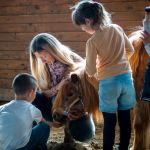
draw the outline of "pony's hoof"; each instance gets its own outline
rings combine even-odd
[[[69,143],[74,144],[75,142],[75,140],[71,138],[69,139],[64,139],[64,143]]]

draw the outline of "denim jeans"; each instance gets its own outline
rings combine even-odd
[[[35,100],[31,103],[36,107],[42,112],[42,116],[43,116],[45,120],[50,121],[54,120],[52,118],[52,111],[51,113],[52,105],[52,101],[54,97],[48,98],[46,96],[39,92],[36,93],[36,97]]]
[[[70,121],[69,125],[69,129],[72,136],[75,140],[82,142],[87,142],[89,141],[94,137],[95,133],[95,127],[92,116],[90,115],[85,114],[84,116],[77,120]]]
[[[133,84],[133,80],[131,74],[132,73],[126,73],[124,74],[123,74],[115,76],[102,80],[99,81],[99,106],[101,111],[103,112],[110,113],[114,113],[118,111],[116,110],[126,110],[130,109],[134,107],[136,102],[134,85]]]
[[[47,148],[47,141],[49,136],[50,130],[49,126],[47,124],[43,123],[39,123],[39,124],[34,127],[33,127],[30,139],[26,146],[22,148],[16,150],[37,150],[35,149],[42,150],[46,150]]]

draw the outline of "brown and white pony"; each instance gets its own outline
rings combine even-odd
[[[90,77],[86,74],[84,69],[85,64],[81,64],[80,68],[77,72],[71,73],[71,75],[65,80],[63,84],[60,88],[54,102],[53,107],[53,117],[56,121],[64,123],[66,121],[67,117],[66,117],[69,112],[70,112],[78,116],[79,116],[85,113],[92,116],[93,117],[95,122],[100,122],[102,117],[100,111],[99,113],[99,109],[98,86],[98,82],[95,78],[91,77]],[[68,141],[70,135],[66,133],[68,133],[67,129],[65,129],[65,137]]]
[[[82,96],[84,107],[84,111],[88,112],[90,115],[91,113],[97,122],[99,120],[101,116],[99,110],[99,105],[98,88],[98,82],[94,77],[90,77],[86,74],[83,66],[85,65],[81,64],[82,65],[80,69],[76,72],[72,73],[75,74],[79,77],[80,81],[79,83],[79,87],[78,91],[70,91],[76,89],[71,89],[74,85],[71,84],[70,77],[67,79],[66,80],[62,86],[59,90],[54,102],[53,106],[53,110],[57,109],[55,108],[63,107],[63,109],[65,109],[63,105],[68,97],[70,93],[74,95],[72,96],[74,100],[79,96],[79,92],[81,97]]]
[[[140,31],[136,31],[129,35],[129,39],[133,45],[135,50],[135,51],[131,58],[130,59],[130,64],[132,69],[134,81],[134,83],[136,91],[136,95],[137,103],[134,112],[134,119],[133,123],[134,135],[133,147],[130,149],[135,150],[149,150],[150,148],[150,105],[148,102],[140,100],[140,94],[142,89],[144,76],[145,69],[148,61],[148,56],[144,47],[144,45],[141,39],[140,38]]]

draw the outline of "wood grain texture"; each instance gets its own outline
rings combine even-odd
[[[11,82],[14,77],[17,73],[24,72],[30,72],[29,63],[28,47],[31,40],[36,34],[43,32],[47,32],[52,34],[58,38],[62,43],[68,46],[83,57],[85,57],[85,44],[90,35],[87,34],[81,31],[80,28],[72,24],[71,17],[71,12],[70,8],[78,1],[76,0],[14,0],[0,0],[0,100],[8,100],[12,98],[11,86]],[[140,26],[142,26],[142,22],[144,15],[144,7],[150,4],[150,0],[96,0],[104,4],[105,8],[112,14],[112,18],[113,22],[119,24],[124,29],[127,34],[135,30]]]

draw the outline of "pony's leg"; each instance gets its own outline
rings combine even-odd
[[[65,133],[64,139],[64,143],[75,143],[75,141],[71,134],[70,133],[68,126],[66,125],[64,129],[64,135]]]
[[[147,149],[150,149],[150,121],[149,123],[147,131],[146,140],[146,145]]]
[[[149,110],[150,108],[148,103],[147,102],[139,101],[135,109],[134,124],[133,122],[134,130],[134,135],[133,148],[132,146],[131,150],[147,150],[147,146],[150,145],[147,143],[150,143],[149,135],[148,135],[149,133],[147,132],[150,125],[149,116],[149,112],[150,112]]]

